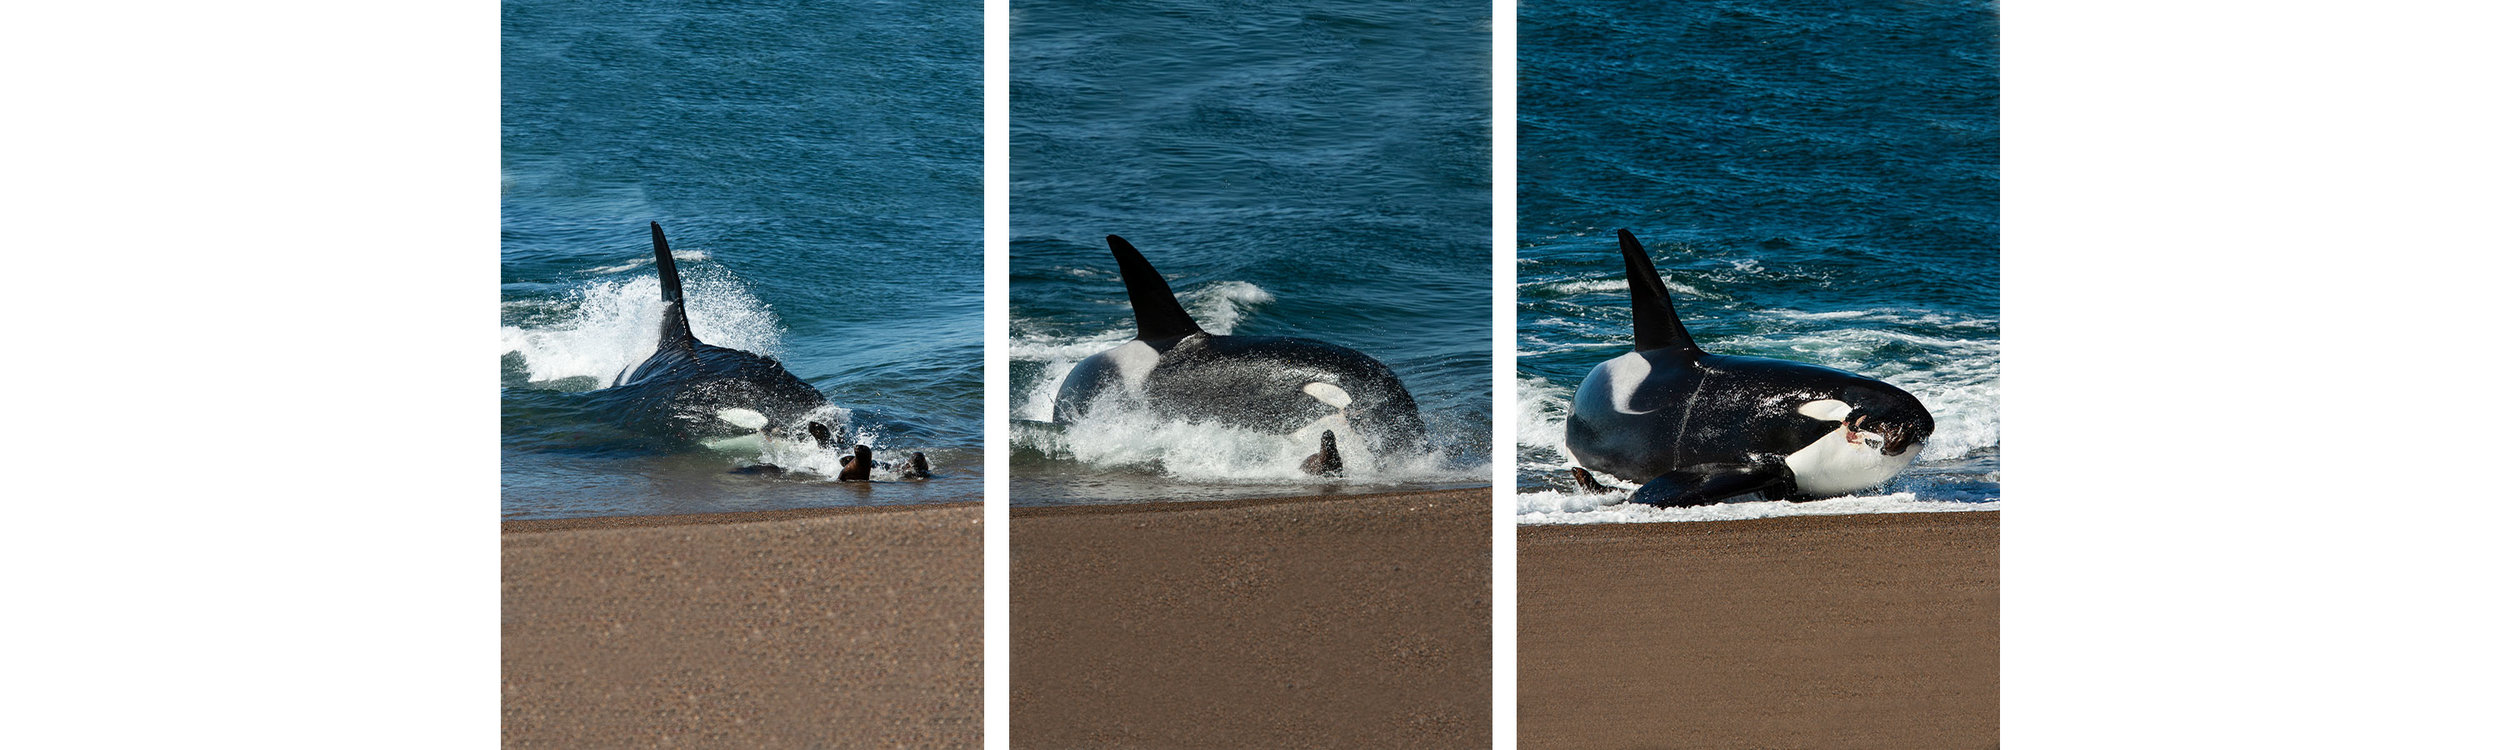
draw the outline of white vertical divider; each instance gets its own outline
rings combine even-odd
[[[1008,314],[1008,85],[1008,0],[983,0],[983,146],[984,372],[983,615],[983,735],[985,748],[1008,748],[1009,624],[1008,449]]]
[[[1492,197],[1492,256],[1491,283],[1493,322],[1492,434],[1490,455],[1493,475],[1492,571],[1492,734],[1495,748],[1515,748],[1517,711],[1516,498],[1517,355],[1516,350],[1516,38],[1517,0],[1493,0],[1491,71]]]

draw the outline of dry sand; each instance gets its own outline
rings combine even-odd
[[[1786,518],[1724,522],[1525,527],[1521,529],[1518,556],[1519,743],[1521,748],[1983,748],[1998,741],[1998,514],[1989,511]]]
[[[1015,509],[1011,512],[1011,741],[1015,747],[1484,747],[1490,745],[1490,489],[1330,498]]]
[[[729,514],[505,522],[503,538],[503,733],[507,747],[978,747],[981,742],[982,587],[981,516],[977,502],[946,505]]]

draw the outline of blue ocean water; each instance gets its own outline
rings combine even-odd
[[[1016,504],[1236,497],[1437,486],[1482,486],[1490,480],[1490,5],[1481,2],[1377,3],[1348,0],[1290,3],[1116,0],[1079,3],[1016,2],[1011,20],[1011,280],[1012,496]],[[1311,451],[1213,429],[1139,424],[1062,431],[1047,426],[1058,385],[1075,362],[1133,338],[1134,324],[1123,285],[1103,238],[1109,233],[1132,240],[1167,279],[1202,326],[1217,334],[1302,336],[1361,350],[1393,368],[1419,403],[1436,450],[1434,462],[1407,469],[1317,483],[1298,472],[1299,456]]]
[[[1676,520],[1808,513],[1986,509],[1997,507],[1999,362],[1996,9],[1993,3],[1724,0],[1667,5],[1599,0],[1522,2],[1519,27],[1520,508],[1522,523]],[[1630,311],[1614,231],[1622,227],[1640,236],[1667,282],[1677,310],[1708,351],[1794,359],[1878,376],[1917,394],[1939,421],[1920,462],[1889,486],[1855,498],[1804,504],[1754,503],[1675,511],[1622,505],[1622,493],[1584,494],[1570,487],[1560,446],[1569,397],[1593,366],[1630,350]]]
[[[981,484],[981,5],[930,0],[818,4],[621,3],[508,0],[503,5],[502,301],[503,515],[510,518],[676,513],[959,500],[979,497]],[[591,412],[594,390],[652,351],[660,306],[647,222],[664,224],[687,282],[691,325],[705,342],[769,354],[824,393],[882,458],[924,451],[936,469],[931,482],[834,483],[832,456],[784,455],[780,462],[821,472],[780,479],[731,472],[761,456],[653,445]]]

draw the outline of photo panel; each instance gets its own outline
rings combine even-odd
[[[1490,743],[1491,299],[1491,5],[1482,2],[1110,3],[1011,2],[1010,351],[1011,741],[1018,747],[1403,745],[1482,746]]]
[[[502,5],[502,700],[508,746],[979,746],[981,741],[983,429],[981,3],[933,0],[816,6],[578,4],[510,0]]]
[[[1518,699],[1520,747],[1764,746],[1986,746],[1996,740],[1999,335],[1997,14],[1994,3],[1691,3],[1663,7],[1609,0],[1521,0],[1518,39]]]

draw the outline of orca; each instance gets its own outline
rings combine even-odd
[[[696,338],[689,327],[681,278],[659,223],[650,225],[664,308],[655,353],[618,376],[602,394],[626,413],[625,420],[642,430],[682,442],[744,442],[753,438],[796,437],[811,432],[819,443],[832,442],[831,434],[812,422],[803,434],[799,423],[805,415],[829,402],[821,393],[769,356],[705,343]]]
[[[1064,426],[1111,406],[1114,401],[1165,419],[1215,423],[1329,445],[1329,453],[1343,440],[1345,454],[1378,464],[1393,457],[1419,455],[1427,449],[1424,426],[1415,402],[1396,375],[1378,360],[1350,348],[1298,337],[1216,335],[1205,332],[1186,312],[1162,276],[1129,241],[1115,235],[1106,237],[1131,301],[1137,325],[1136,339],[1078,362],[1063,382],[1054,400],[1053,421]]]
[[[1565,448],[1572,463],[1645,484],[1631,496],[1632,502],[1673,507],[1707,505],[1755,494],[1766,500],[1800,501],[1863,491],[1890,480],[1912,462],[1934,430],[1934,419],[1916,397],[1892,384],[1837,369],[1772,358],[1709,354],[1700,349],[1675,313],[1664,284],[1640,243],[1627,229],[1618,232],[1634,314],[1634,351],[1595,366],[1576,392],[1566,419]],[[1574,468],[1584,487],[1595,484]]]

